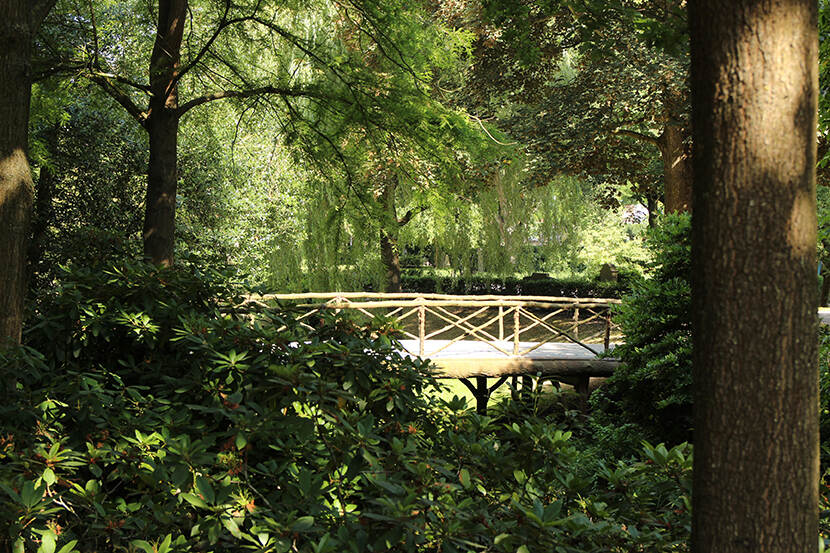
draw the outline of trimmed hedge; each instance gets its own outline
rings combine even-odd
[[[405,271],[402,276],[402,287],[404,292],[427,293],[441,293],[465,295],[547,296],[601,298],[619,298],[630,291],[632,283],[639,277],[635,274],[620,273],[618,282],[603,282],[596,280],[580,279],[526,278],[507,277],[503,279],[481,276],[458,278],[425,274],[421,271]]]

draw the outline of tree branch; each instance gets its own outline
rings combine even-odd
[[[143,126],[146,124],[147,116],[147,112],[140,109],[127,94],[122,91],[112,83],[110,79],[102,75],[96,74],[90,74],[89,77],[91,81],[99,85],[106,93],[120,104],[137,122]]]
[[[651,135],[638,132],[626,129],[618,129],[613,131],[612,130],[612,134],[627,136],[633,138],[637,140],[647,142],[659,146],[659,141],[658,137]]]
[[[231,19],[227,19],[231,6],[231,0],[225,0],[225,5],[224,12],[219,23],[210,37],[205,43],[193,59],[184,67],[178,73],[174,78],[173,85],[177,84],[185,74],[192,70],[195,66],[199,64],[201,60],[206,54],[224,29],[236,24],[252,20],[253,16],[248,16]]]
[[[421,213],[427,209],[425,206],[418,206],[418,207],[408,210],[406,214],[402,218],[397,221],[399,227],[402,227],[409,223],[412,218],[416,215]]]
[[[259,88],[241,91],[233,90],[220,91],[194,98],[179,107],[177,111],[179,116],[183,115],[191,109],[208,102],[229,98],[244,98],[262,95],[278,95],[282,97],[303,97],[321,99],[327,98],[326,96],[316,91],[305,89],[298,89],[282,88],[270,86],[265,86]]]
[[[38,29],[45,18],[56,3],[56,0],[33,0],[32,5],[30,8],[30,24],[34,30]]]
[[[152,93],[150,85],[138,83],[120,75],[98,71],[89,71],[87,76],[91,79],[96,78],[101,78],[121,83],[130,86],[148,94]]]
[[[60,63],[38,71],[33,74],[32,79],[33,82],[39,82],[56,75],[65,74],[75,74],[85,69],[86,68],[86,64],[82,62],[74,62],[70,63]]]
[[[98,68],[99,66],[99,43],[97,25],[95,16],[95,12],[92,0],[88,0],[88,5],[90,13],[90,20],[92,28],[94,49],[92,62],[92,66]]]

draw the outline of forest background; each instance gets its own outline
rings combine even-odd
[[[5,539],[17,552],[115,548],[155,551],[251,548],[255,550],[423,550],[578,551],[687,550],[690,524],[691,406],[688,216],[692,201],[688,28],[683,1],[455,2],[294,2],[179,0],[152,2],[36,0],[29,22],[31,45],[14,67],[34,81],[29,129],[33,195],[22,178],[22,200],[1,205],[24,215],[34,201],[27,269],[29,318],[23,346],[2,351],[4,429],[2,444]],[[603,263],[619,267],[635,295],[620,316],[628,322],[626,368],[591,402],[595,410],[588,418],[565,397],[503,405],[491,419],[470,413],[462,402],[422,393],[438,386],[418,363],[393,358],[387,327],[363,329],[336,317],[307,332],[278,309],[254,322],[216,312],[236,300],[241,278],[269,290],[400,289],[405,283],[404,265],[448,271],[454,277],[487,274],[489,288],[506,285],[504,278],[540,271],[592,281]],[[827,261],[826,100],[819,96],[819,253]],[[819,3],[820,74],[826,78],[828,5]],[[651,251],[643,246],[644,227],[650,227]],[[0,252],[9,243],[12,232],[0,236]],[[816,542],[810,522],[805,543]]]
[[[233,264],[254,283],[276,290],[399,289],[401,266],[428,266],[458,277],[476,272],[502,277],[543,272],[566,278],[594,279],[605,262],[625,272],[639,273],[648,257],[641,240],[645,220],[653,224],[669,194],[670,210],[685,210],[688,204],[671,199],[678,188],[690,192],[689,171],[665,174],[663,167],[689,163],[688,39],[682,30],[684,14],[661,6],[608,4],[600,11],[547,13],[543,7],[447,2],[424,10],[401,6],[365,14],[358,8],[323,3],[269,10],[255,4],[190,3],[177,86],[177,151],[170,154],[149,130],[147,68],[152,66],[157,15],[143,6],[97,1],[91,9],[59,4],[46,20],[38,39],[31,124],[33,169],[37,194],[30,266],[35,290],[54,279],[59,266],[101,258],[114,247],[138,254],[148,219],[148,173],[172,156],[176,172],[165,193],[175,200],[175,252],[218,266]]]

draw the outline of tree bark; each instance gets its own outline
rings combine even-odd
[[[178,106],[178,77],[180,69],[180,56],[183,33],[188,4],[187,0],[159,0],[157,32],[149,68],[151,95],[148,112],[144,125],[149,135],[150,152],[143,236],[145,258],[159,266],[168,266],[174,263],[176,198],[177,190],[177,144],[179,119]]]
[[[0,3],[0,230],[0,331],[0,344],[9,340],[18,344],[21,338],[26,284],[26,264],[27,242],[33,202],[34,191],[27,155],[29,114],[31,91],[31,60],[32,40],[42,20],[54,2],[43,0],[7,0]]]
[[[672,124],[667,124],[663,133],[659,139],[658,143],[664,167],[664,207],[666,213],[683,213],[692,211],[693,171],[691,161],[690,148],[684,142],[685,133],[683,129]]]
[[[692,49],[692,82],[694,145],[693,301],[695,440],[692,551],[696,553],[805,553],[817,550],[818,520],[818,418],[816,228],[815,182],[817,83],[817,5],[815,0],[697,0],[689,3]]]
[[[401,271],[398,244],[399,222],[396,209],[395,196],[397,185],[397,176],[391,172],[380,177],[384,179],[379,197],[384,214],[384,224],[381,229],[380,236],[381,259],[385,269],[385,293],[401,293]]]

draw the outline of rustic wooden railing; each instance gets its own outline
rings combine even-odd
[[[602,344],[607,351],[612,340],[619,336],[619,329],[611,317],[611,307],[621,301],[614,299],[587,299],[540,296],[463,296],[439,294],[342,292],[332,293],[272,294],[248,298],[244,305],[265,305],[269,302],[291,303],[306,311],[297,318],[302,321],[323,310],[353,310],[371,318],[379,315],[397,321],[404,337],[417,341],[419,357],[432,357],[461,341],[469,340],[482,343],[503,355],[518,357],[525,356],[547,343],[558,342],[571,342],[580,345],[595,355],[596,349],[588,344]],[[430,349],[430,343],[433,339],[437,345],[437,349]]]

